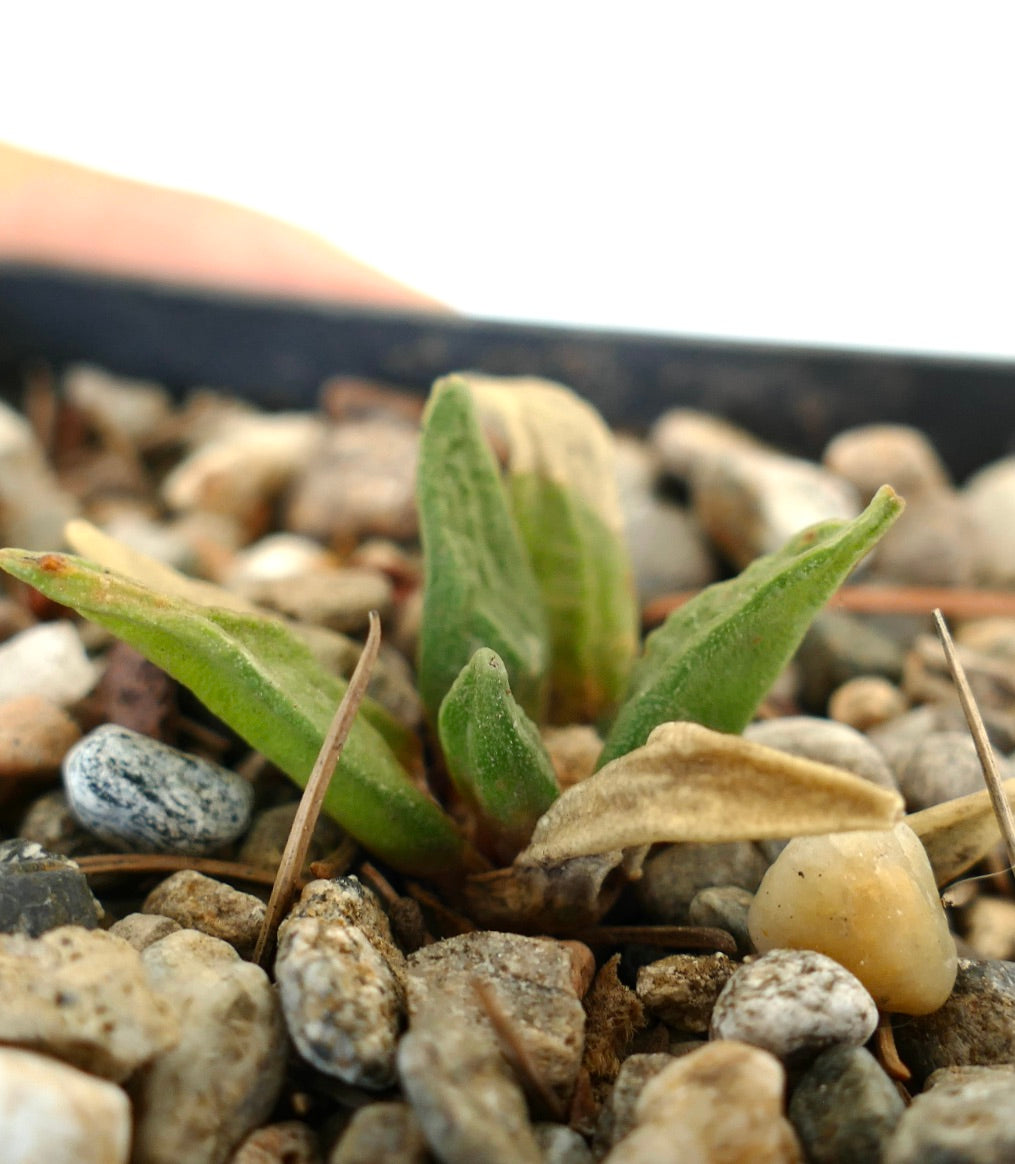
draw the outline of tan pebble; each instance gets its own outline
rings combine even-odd
[[[975,952],[978,958],[1008,961],[1015,959],[1015,902],[996,897],[980,896],[971,903],[964,915],[965,939]]]
[[[550,757],[559,784],[562,791],[592,775],[604,742],[593,727],[586,725],[574,724],[561,727],[543,727],[540,732],[542,741]]]
[[[857,487],[866,503],[883,484],[889,484],[909,502],[929,490],[938,490],[948,486],[950,479],[940,457],[923,432],[913,427],[904,425],[882,424],[861,426],[843,431],[833,438],[824,451],[823,460],[825,466],[849,480]]]
[[[289,1049],[276,992],[263,969],[242,960],[229,944],[186,928],[153,943],[140,955],[150,981],[178,1018],[181,1033],[179,1043],[140,1070],[130,1082],[136,1121],[133,1162],[144,1164],[221,1164],[244,1137],[268,1119],[282,1089]]]
[[[57,772],[64,755],[82,735],[76,722],[63,710],[40,695],[32,694],[9,700],[0,705],[0,777],[9,778],[47,776]]]
[[[718,1040],[678,1058],[647,1083],[636,1104],[636,1126],[606,1157],[607,1164],[687,1164],[690,1160],[719,1164],[799,1164],[804,1157],[793,1128],[783,1115],[785,1072],[777,1059],[764,1050],[731,1040]]]
[[[843,683],[831,695],[828,702],[828,714],[830,718],[864,732],[902,714],[909,706],[907,698],[897,686],[880,676],[859,676]]]
[[[348,1125],[329,1155],[327,1164],[426,1164],[431,1160],[421,1128],[412,1108],[405,1102],[397,1101],[376,1102],[360,1108],[354,1113]]]
[[[938,1009],[950,995],[957,969],[957,955],[926,852],[910,826],[902,822],[889,831],[860,831],[792,839],[767,872],[749,911],[748,924],[755,946],[761,953],[782,948],[811,950],[823,953],[851,971],[861,981],[882,1010],[921,1015]]]
[[[700,1034],[708,1031],[713,1008],[717,998],[736,967],[724,954],[705,955],[677,954],[656,961],[640,968],[637,977],[637,995],[649,1012],[669,1025],[683,1031]]]
[[[164,880],[151,891],[142,907],[144,913],[171,918],[185,928],[194,929],[227,942],[242,955],[252,954],[265,914],[265,903],[258,898],[192,870],[180,870]]]
[[[108,932],[127,942],[139,952],[170,934],[178,931],[182,928],[179,923],[171,918],[151,913],[131,913],[114,923]]]
[[[384,618],[391,609],[393,598],[393,585],[385,575],[375,570],[349,567],[336,569],[322,569],[281,579],[273,579],[239,587],[240,592],[249,599],[300,620],[343,632],[353,632],[363,629],[367,624],[370,610],[377,609]]]
[[[495,1042],[459,1014],[448,1014],[440,1004],[414,1016],[398,1047],[398,1072],[403,1091],[408,1098],[430,1146],[445,1164],[541,1164],[542,1157],[530,1122],[524,1093]]]
[[[571,1095],[580,1068],[585,1030],[585,1013],[576,992],[572,943],[493,931],[480,931],[446,939],[416,951],[409,959],[408,1006],[412,1024],[423,1011],[455,1018],[482,1035],[492,1045],[496,1045],[483,1007],[474,991],[477,980],[488,986],[498,1008],[507,1016],[518,1040],[538,1066],[546,1084],[564,1101]]]

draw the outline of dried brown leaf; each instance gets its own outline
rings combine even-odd
[[[516,859],[519,865],[551,865],[570,858],[660,842],[723,842],[892,827],[903,815],[903,798],[850,773],[688,722],[660,724],[644,745],[610,763],[588,779],[565,792],[539,820],[529,846]]]
[[[989,791],[984,791],[943,802],[907,816],[906,821],[924,844],[938,887],[945,886],[986,856],[1000,842],[1001,834]],[[1015,808],[1015,777],[1001,783],[1009,805]]]

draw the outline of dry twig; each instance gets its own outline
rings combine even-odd
[[[278,927],[295,894],[295,888],[305,861],[324,797],[368,684],[380,644],[380,621],[377,611],[371,611],[369,631],[365,645],[321,748],[299,804],[281,860],[254,953],[253,960],[263,968],[272,952]]]

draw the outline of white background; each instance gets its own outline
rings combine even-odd
[[[1015,271],[1015,63],[1008,4],[861,3],[639,4],[417,3],[125,4],[10,4],[1,20],[0,139],[123,174],[228,198],[316,230],[348,251],[468,313],[691,333],[1015,356],[1012,279]]]

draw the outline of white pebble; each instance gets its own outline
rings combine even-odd
[[[825,1048],[839,1044],[862,1045],[873,1033],[878,1023],[877,1005],[858,979],[836,961],[812,950],[777,949],[741,966],[724,987],[713,1009],[710,1038],[737,1040],[765,1049],[784,1061],[811,1057]]]
[[[65,707],[76,703],[91,691],[98,679],[100,668],[88,658],[76,629],[69,620],[38,624],[15,635],[0,646],[0,703],[26,695],[42,695],[51,703]]]
[[[9,1047],[0,1048],[0,1126],[3,1130],[2,1159],[9,1164],[127,1164],[131,1137],[131,1112],[127,1096],[119,1087],[49,1057]]]

